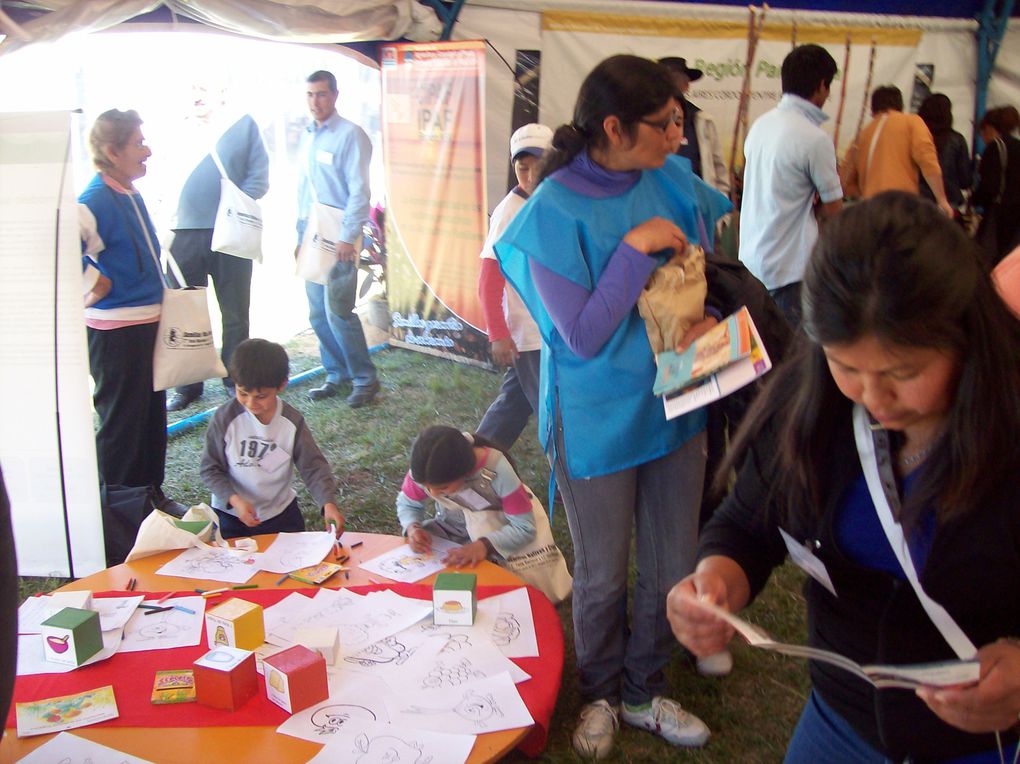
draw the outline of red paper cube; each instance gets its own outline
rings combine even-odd
[[[327,699],[329,695],[326,664],[322,655],[301,645],[297,645],[263,659],[263,667],[268,699],[290,713],[294,713]]]
[[[255,657],[253,652],[230,647],[222,646],[209,651],[194,663],[194,676],[197,703],[230,711],[236,710],[257,693],[258,684]]]

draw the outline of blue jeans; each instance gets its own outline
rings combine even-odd
[[[840,716],[816,692],[812,691],[789,744],[784,764],[816,764],[821,761],[833,764],[897,764],[873,748]],[[946,760],[944,764],[999,764],[1000,760],[997,750]],[[1006,761],[1011,762],[1016,750],[1016,744],[1006,746]]]
[[[798,328],[802,321],[801,290],[801,282],[795,282],[768,292],[794,329]]]
[[[572,612],[576,660],[584,703],[606,698],[611,704],[620,699],[631,705],[646,703],[654,696],[668,694],[664,672],[676,643],[666,616],[666,597],[673,585],[693,570],[698,534],[698,523],[705,464],[705,434],[701,432],[672,453],[630,469],[592,478],[569,478],[563,462],[562,434],[557,432],[556,478],[565,506],[575,554]],[[629,560],[632,532],[636,537],[637,580],[634,589],[630,622],[627,618]]]
[[[525,427],[531,414],[538,411],[538,396],[540,372],[541,350],[521,351],[515,363],[507,369],[498,395],[488,408],[477,428],[478,433],[504,448],[511,448]]]
[[[343,316],[335,314],[330,308],[327,297],[328,286],[306,281],[306,294],[308,299],[310,323],[319,341],[320,357],[327,374],[327,381],[336,384],[351,380],[355,388],[370,386],[377,381],[376,369],[370,358],[362,325],[359,317],[353,311]]]

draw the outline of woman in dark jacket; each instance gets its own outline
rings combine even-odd
[[[958,210],[964,206],[964,192],[970,189],[973,181],[972,162],[966,141],[963,135],[952,129],[953,121],[951,100],[939,92],[931,95],[922,102],[918,113],[931,132],[937,152],[947,198],[952,206]],[[922,177],[921,182],[921,194],[930,200],[935,201],[934,196]]]
[[[843,669],[814,661],[810,665],[813,690],[787,751],[787,762],[1000,762],[999,743],[1009,749],[1005,762],[1014,760],[1020,695],[1020,607],[1020,502],[1014,486],[1020,458],[1015,440],[1020,428],[1020,325],[995,292],[976,245],[933,206],[913,195],[890,191],[846,210],[826,227],[816,245],[803,282],[804,332],[792,357],[777,370],[735,441],[730,463],[745,456],[732,492],[706,527],[699,547],[697,571],[674,587],[666,605],[675,636],[697,656],[722,650],[734,630],[697,603],[699,598],[736,613],[750,603],[791,549],[811,575],[805,586],[810,645],[844,655],[859,664],[897,665],[975,658],[981,663],[978,681],[953,688],[879,689]],[[914,569],[922,591],[945,615],[929,616],[909,578]],[[888,518],[889,538],[900,528],[906,543],[889,543],[882,517]]]
[[[1020,141],[1012,134],[1017,128],[1015,110],[1008,107],[1000,107],[987,111],[979,124],[979,130],[986,147],[982,155],[979,170],[979,181],[972,198],[973,204],[983,210],[983,218],[976,237],[991,258],[993,266],[1020,243]]]

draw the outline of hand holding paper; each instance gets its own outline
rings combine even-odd
[[[701,601],[713,604],[727,602],[726,584],[722,577],[710,572],[698,572],[687,577],[674,586],[667,598],[667,615],[676,638],[699,658],[721,652],[732,638],[734,631],[732,626],[712,612],[698,605]]]

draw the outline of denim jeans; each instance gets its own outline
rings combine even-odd
[[[703,431],[671,453],[640,466],[593,478],[569,478],[564,466],[561,431],[557,433],[556,477],[565,506],[575,554],[573,596],[574,642],[582,696],[585,702],[603,699],[637,705],[668,692],[664,671],[676,643],[666,616],[666,597],[673,585],[693,570],[698,533],[698,521],[705,466],[705,436]],[[631,621],[627,621],[628,577],[632,531],[636,534],[637,581],[634,588]]]
[[[520,352],[515,364],[507,369],[498,395],[488,408],[477,428],[478,433],[504,448],[511,448],[525,427],[530,416],[538,410],[538,397],[541,355],[541,350]]]
[[[327,374],[327,381],[336,384],[351,380],[355,388],[371,386],[377,380],[376,370],[370,358],[362,325],[359,317],[353,311],[342,316],[336,314],[330,309],[327,295],[328,286],[306,281],[305,287],[309,305],[309,317],[310,323],[319,341],[320,357]]]
[[[252,536],[257,534],[290,532],[291,533],[304,532],[306,527],[296,497],[281,513],[265,521],[254,527],[247,526],[235,515],[219,509],[214,510],[218,519],[222,536],[226,539]]]
[[[770,295],[781,310],[794,330],[798,328],[802,321],[801,290],[802,282],[796,282],[773,290],[769,290]]]
[[[784,764],[816,764],[820,762],[830,762],[834,764],[898,764],[870,746],[856,731],[823,700],[817,692],[812,691],[789,744]],[[1000,760],[997,750],[946,760],[943,764],[999,764]],[[1007,762],[1011,762],[1016,751],[1016,744],[1005,745]]]

